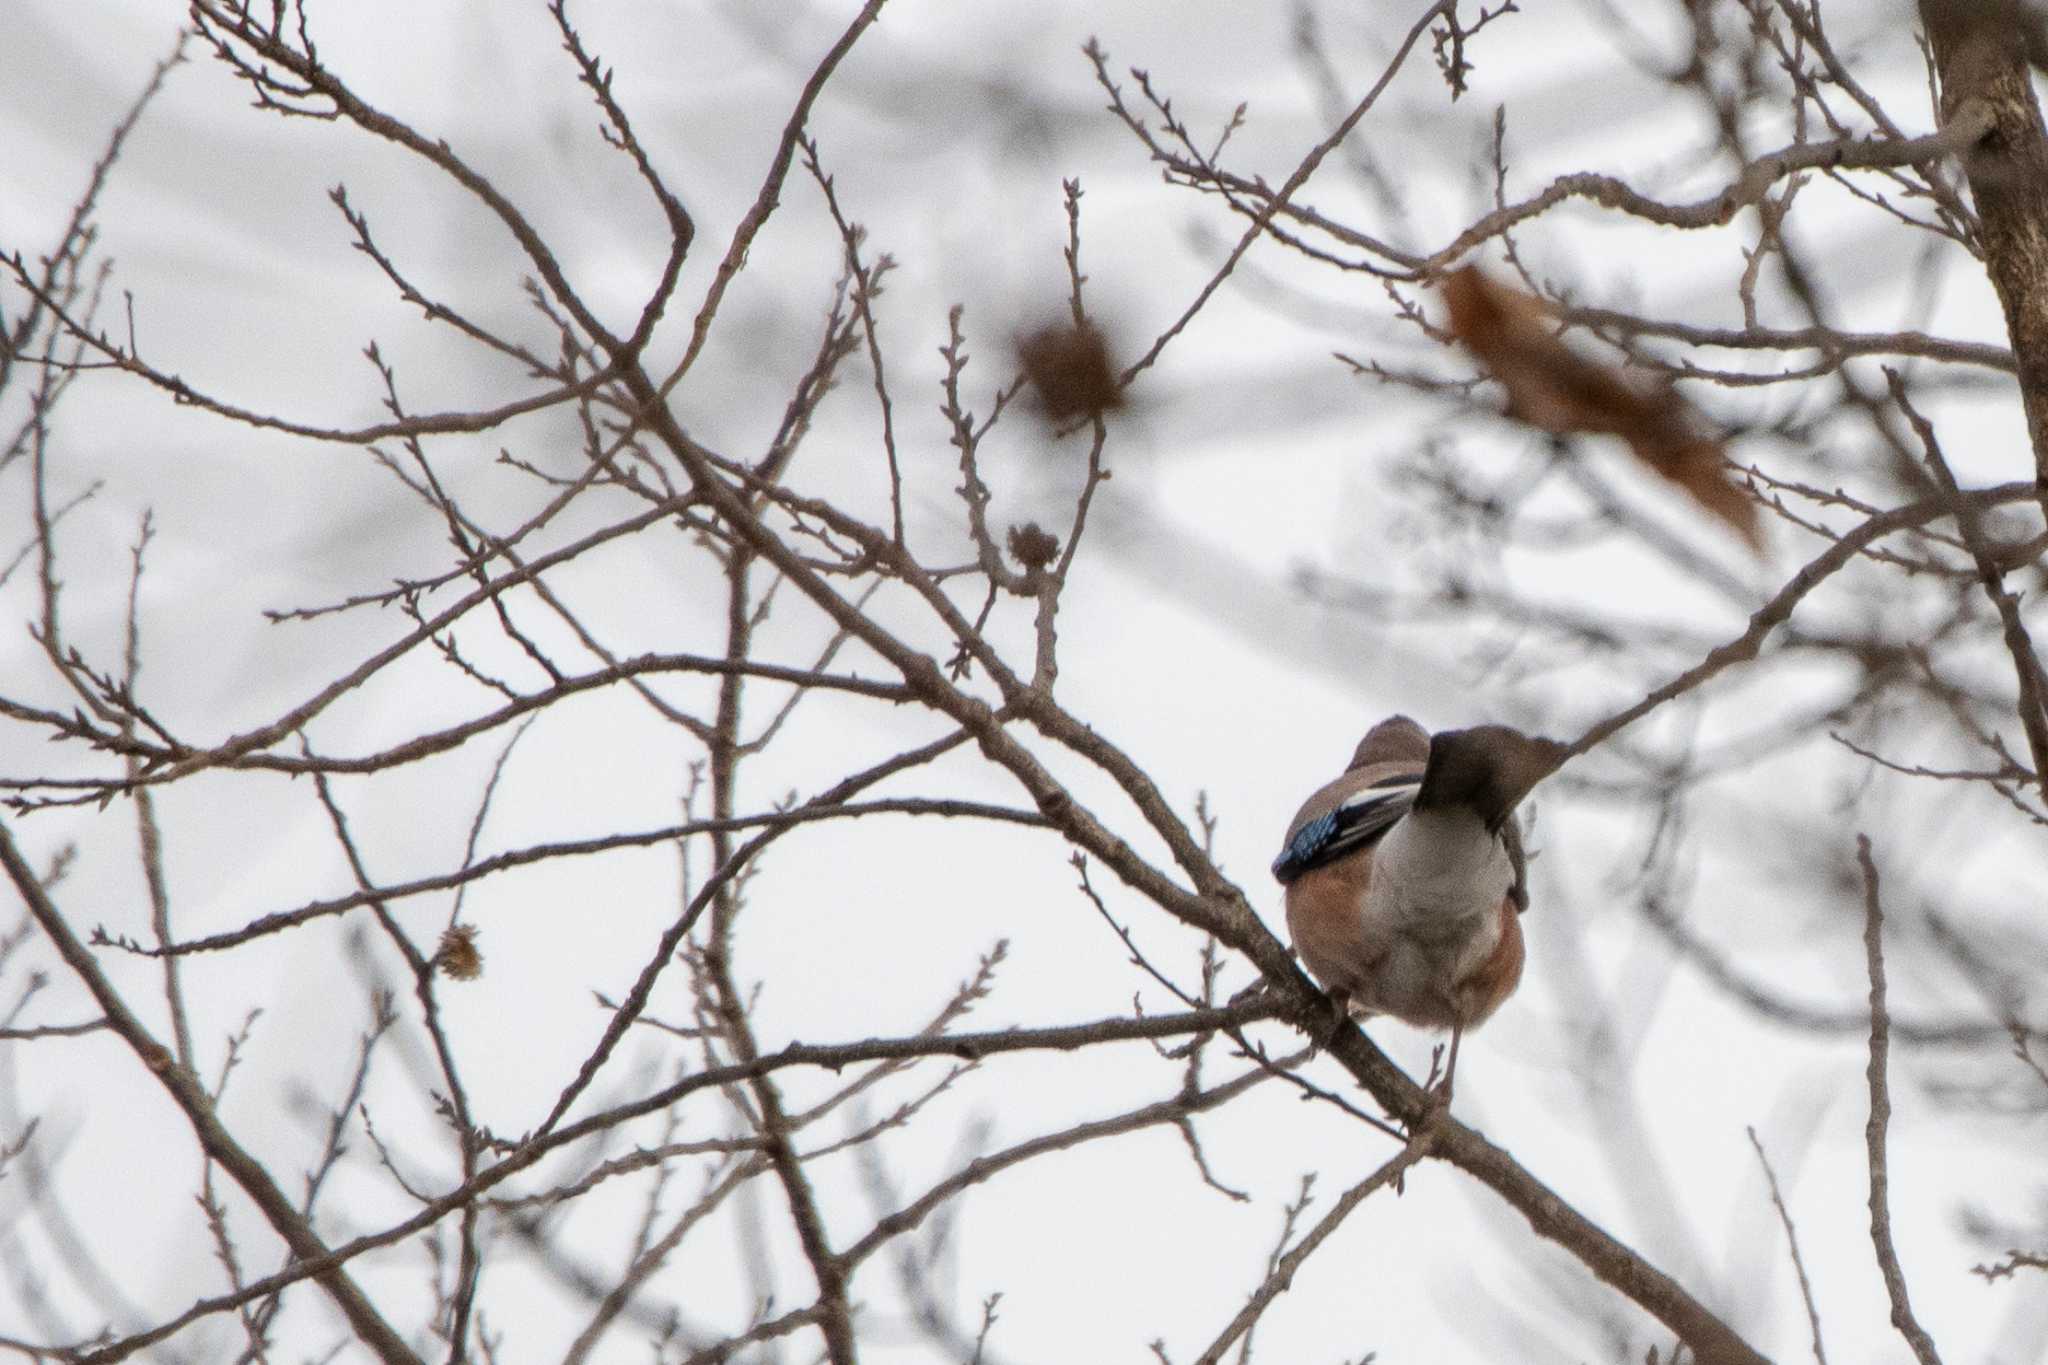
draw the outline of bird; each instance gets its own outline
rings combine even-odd
[[[1348,1015],[1389,1015],[1419,1027],[1451,1030],[1451,1045],[1437,1102],[1447,1107],[1462,1034],[1489,1018],[1518,986],[1526,957],[1519,917],[1528,904],[1526,860],[1515,807],[1570,755],[1566,745],[1497,724],[1431,733],[1403,714],[1376,724],[1358,744],[1345,773],[1310,796],[1290,823],[1272,871],[1284,888],[1286,916],[1295,948],[1307,969]]]

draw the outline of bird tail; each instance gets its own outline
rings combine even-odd
[[[1475,810],[1491,832],[1498,833],[1516,807],[1535,784],[1555,771],[1569,755],[1568,747],[1554,740],[1526,735],[1507,727],[1491,725],[1436,733],[1431,739],[1428,761],[1414,805],[1415,812],[1462,806]]]

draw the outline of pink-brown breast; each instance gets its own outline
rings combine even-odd
[[[1290,936],[1306,968],[1326,990],[1353,993],[1373,976],[1387,948],[1382,935],[1372,932],[1361,910],[1371,879],[1371,851],[1367,850],[1301,874],[1287,889],[1284,897]]]
[[[1499,911],[1499,939],[1491,953],[1456,985],[1456,1005],[1460,1020],[1466,1027],[1476,1025],[1492,1015],[1517,988],[1524,968],[1526,953],[1518,912],[1512,896],[1503,899]]]
[[[1518,987],[1527,953],[1513,896],[1503,898],[1496,914],[1497,935],[1489,951],[1471,966],[1443,964],[1427,977],[1412,976],[1417,963],[1413,952],[1390,953],[1397,928],[1370,920],[1363,912],[1364,898],[1371,881],[1372,856],[1369,851],[1305,873],[1286,890],[1285,905],[1291,936],[1304,965],[1326,990],[1347,994],[1356,1014],[1392,1013],[1419,1027],[1475,1026],[1492,1015]]]

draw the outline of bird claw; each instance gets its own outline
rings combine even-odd
[[[1268,994],[1270,985],[1265,978],[1260,977],[1232,995],[1226,1003],[1228,1007],[1233,1008],[1260,1000]]]
[[[1454,1026],[1441,1077],[1436,1075],[1436,1062],[1444,1053],[1440,1044],[1432,1058],[1431,1077],[1426,1089],[1428,1100],[1426,1121],[1433,1122],[1448,1115],[1453,1091],[1453,1085],[1463,1029],[1461,1025]]]
[[[1336,1016],[1335,1021],[1325,1035],[1318,1040],[1319,1046],[1326,1050],[1333,1048],[1345,1028],[1352,1022],[1350,1008],[1350,991],[1339,988],[1326,992]]]

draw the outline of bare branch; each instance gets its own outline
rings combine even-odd
[[[1864,880],[1866,962],[1869,974],[1871,1018],[1868,1075],[1870,1113],[1866,1128],[1869,1169],[1870,1234],[1891,1304],[1891,1321],[1923,1365],[1938,1365],[1940,1358],[1933,1342],[1914,1316],[1893,1240],[1889,1202],[1887,1135],[1891,1112],[1887,1075],[1889,1031],[1882,939],[1883,917],[1879,895],[1879,880],[1868,837],[1858,835],[1857,856]]]

